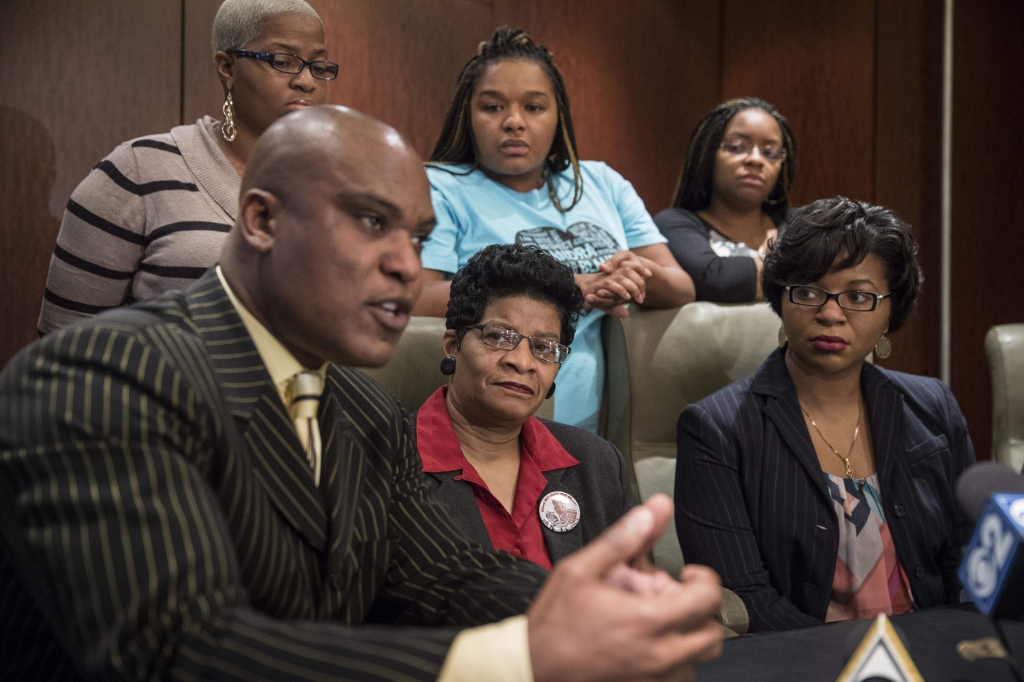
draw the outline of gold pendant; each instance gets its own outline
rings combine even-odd
[[[849,458],[844,458],[845,463],[846,467],[846,473],[848,478],[853,478],[853,472],[850,460]]]

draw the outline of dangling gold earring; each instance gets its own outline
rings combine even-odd
[[[779,347],[784,347],[788,341],[784,326],[780,326],[778,334],[778,343]]]
[[[884,334],[883,334],[876,344],[875,347],[875,355],[881,359],[885,359],[890,356],[892,347],[890,342]]]
[[[229,92],[222,108],[224,119],[221,128],[222,137],[229,143],[236,139],[237,133],[233,118],[234,112],[232,94]]]

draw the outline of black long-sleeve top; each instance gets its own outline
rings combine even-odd
[[[697,299],[719,303],[742,303],[755,301],[757,269],[753,259],[745,256],[725,257],[717,255],[710,244],[710,226],[696,214],[686,209],[670,208],[659,213],[653,220],[668,241],[669,249],[680,265],[692,278],[695,286]],[[784,223],[778,226],[779,233],[784,229]]]

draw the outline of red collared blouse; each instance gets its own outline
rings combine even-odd
[[[579,464],[537,418],[532,417],[522,426],[520,467],[511,515],[490,491],[487,485],[464,455],[451,423],[445,402],[448,386],[443,386],[430,396],[420,409],[417,416],[417,441],[424,472],[435,473],[461,471],[454,479],[466,481],[472,485],[477,505],[493,546],[551,570],[552,565],[543,537],[538,507],[540,496],[548,482],[543,472],[570,467]]]

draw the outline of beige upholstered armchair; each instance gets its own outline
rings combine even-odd
[[[607,320],[604,326],[608,397],[607,436],[633,463],[640,500],[659,491],[673,497],[676,459],[676,423],[684,407],[755,371],[777,346],[780,322],[767,303],[730,305],[696,302],[677,309],[649,311],[632,308],[629,318]],[[673,521],[653,551],[656,565],[677,576],[684,563]],[[738,597],[726,589],[722,623],[741,633],[746,632],[746,611]]]
[[[993,390],[993,426],[992,459],[1020,472],[1024,463],[1024,324],[1009,324],[992,327],[986,336],[985,343]]]
[[[631,310],[631,316],[623,320],[608,319],[605,328],[609,402],[608,436],[633,464],[641,500],[658,491],[673,495],[675,462],[675,425],[682,408],[755,370],[776,345],[779,322],[766,304],[726,306],[697,302],[678,309],[658,311]],[[431,393],[447,380],[439,371],[444,320],[439,318],[413,317],[386,367],[364,371],[391,391],[409,411],[417,410]],[[655,564],[676,576],[684,564],[673,523],[654,550]],[[736,594],[724,589],[724,604],[720,618],[724,626],[742,635],[748,624],[745,608]],[[537,416],[552,418],[554,400],[545,402]]]

